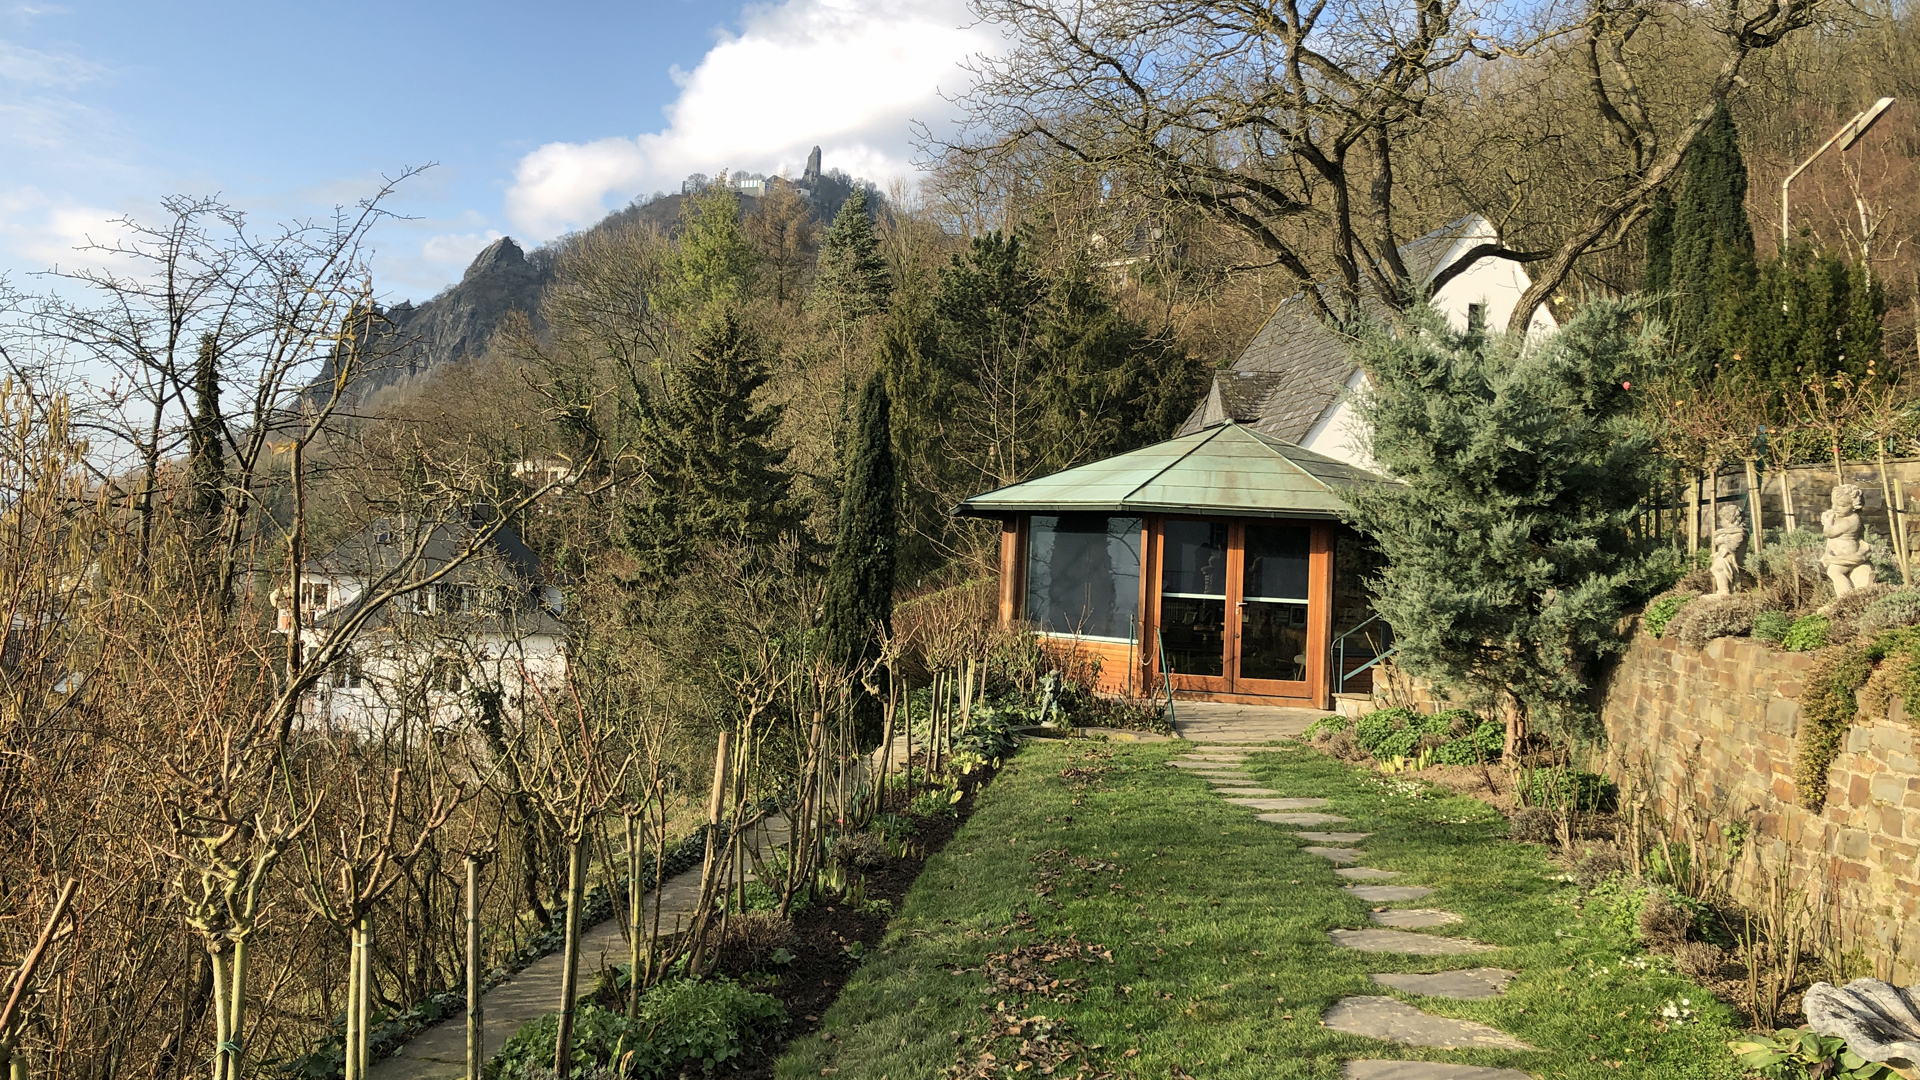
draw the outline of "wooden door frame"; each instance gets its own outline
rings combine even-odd
[[[1161,590],[1164,568],[1164,523],[1170,520],[1195,520],[1229,525],[1227,595],[1229,630],[1223,645],[1223,676],[1173,675],[1174,695],[1188,699],[1248,704],[1291,705],[1325,709],[1331,707],[1330,685],[1334,525],[1323,521],[1288,519],[1250,519],[1196,513],[1149,515],[1143,519],[1140,675],[1142,686],[1163,693],[1157,644],[1162,611]],[[1239,600],[1244,599],[1245,525],[1255,520],[1304,525],[1310,528],[1306,680],[1296,683],[1265,680],[1245,680],[1264,686],[1243,687],[1237,677],[1239,657]]]

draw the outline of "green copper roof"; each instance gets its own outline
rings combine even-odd
[[[1391,482],[1367,470],[1312,452],[1231,421],[1130,452],[973,497],[962,503],[957,513],[979,516],[1059,512],[1155,513],[1198,513],[1241,516],[1336,518],[1346,507],[1341,492]]]

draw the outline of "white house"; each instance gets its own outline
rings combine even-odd
[[[1351,398],[1365,386],[1365,375],[1353,358],[1350,346],[1323,323],[1302,294],[1281,302],[1229,371],[1218,373],[1208,394],[1176,434],[1185,435],[1231,420],[1326,457],[1374,470]],[[1431,299],[1458,330],[1475,321],[1496,329],[1503,328],[1530,282],[1520,263],[1487,255],[1446,281]],[[1475,213],[1403,245],[1399,254],[1416,284],[1425,287],[1439,271],[1453,264],[1478,244],[1499,242],[1498,232],[1486,218]],[[1543,305],[1532,318],[1530,332],[1550,332],[1557,324]]]
[[[304,568],[298,605],[300,637],[309,649],[316,648],[342,621],[395,583],[422,581],[459,562],[438,580],[382,605],[361,624],[343,661],[336,663],[301,707],[310,724],[372,732],[422,720],[442,729],[475,719],[485,690],[498,690],[502,709],[513,714],[530,705],[531,681],[551,689],[563,683],[567,664],[561,590],[546,581],[539,559],[509,527],[499,528],[470,559],[458,561],[477,535],[477,523],[455,521],[423,524],[384,518]],[[293,610],[281,610],[282,630],[292,630]]]

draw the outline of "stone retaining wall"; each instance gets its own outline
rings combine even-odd
[[[1911,983],[1920,973],[1920,769],[1913,731],[1897,701],[1892,721],[1862,722],[1851,728],[1844,751],[1831,767],[1826,807],[1816,815],[1797,803],[1792,780],[1801,683],[1812,656],[1779,652],[1750,639],[1721,638],[1698,651],[1637,632],[1629,649],[1609,674],[1601,715],[1608,735],[1604,768],[1626,792],[1646,791],[1661,822],[1677,836],[1689,818],[1718,854],[1744,829],[1747,839],[1731,870],[1734,895],[1750,905],[1763,901],[1769,881],[1783,870],[1808,903],[1818,932],[1829,941],[1866,950],[1880,976]]]

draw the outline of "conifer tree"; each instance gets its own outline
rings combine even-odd
[[[1738,339],[1757,277],[1752,230],[1744,207],[1748,178],[1733,120],[1723,101],[1690,149],[1674,211],[1667,285],[1672,295],[1668,310],[1673,345],[1692,358],[1693,369],[1706,376],[1728,360]]]
[[[1430,306],[1415,310],[1398,333],[1382,326],[1363,330],[1360,357],[1373,387],[1357,404],[1371,431],[1371,455],[1399,483],[1354,494],[1351,521],[1377,543],[1387,566],[1372,584],[1376,608],[1394,629],[1403,668],[1507,714],[1511,747],[1531,720],[1583,735],[1589,715],[1583,701],[1598,659],[1620,647],[1615,626],[1623,611],[1653,588],[1658,555],[1635,542],[1629,529],[1650,480],[1651,436],[1637,415],[1627,385],[1644,379],[1649,353],[1631,327],[1636,313],[1632,305],[1599,301],[1584,308],[1551,338],[1531,343],[1453,329]]]
[[[825,602],[824,626],[830,646],[843,661],[856,668],[873,662],[880,655],[880,634],[890,633],[898,535],[896,500],[897,482],[892,443],[891,409],[883,372],[875,372],[865,384],[860,398],[856,439],[840,504],[836,542],[830,563]],[[863,694],[856,708],[856,725],[863,745],[875,745],[880,735],[880,703]]]
[[[1673,249],[1674,201],[1670,191],[1662,190],[1656,195],[1646,222],[1646,260],[1643,273],[1642,292],[1648,298],[1649,310],[1664,321],[1671,318],[1670,297]]]
[[[1743,366],[1782,389],[1828,379],[1843,372],[1860,379],[1882,354],[1881,322],[1886,310],[1884,291],[1863,267],[1850,266],[1836,255],[1817,251],[1801,242],[1764,265],[1741,340]]]
[[[796,512],[790,494],[791,477],[782,469],[787,453],[769,442],[780,415],[779,406],[754,404],[753,395],[771,376],[759,339],[730,308],[716,305],[707,312],[690,336],[684,359],[666,369],[659,393],[638,396],[636,448],[645,472],[645,494],[623,511],[621,542],[640,564],[642,573],[659,581],[674,576],[711,539],[761,546],[772,542],[795,526]]]
[[[211,537],[218,529],[224,515],[226,474],[224,451],[225,428],[221,410],[217,341],[212,333],[202,335],[196,360],[194,378],[195,403],[188,429],[189,458],[188,467],[189,498],[188,511],[202,537]]]
[[[715,186],[688,198],[681,211],[681,226],[657,301],[661,309],[701,319],[710,305],[733,303],[744,295],[759,261],[742,223],[738,196],[723,187]]]
[[[891,275],[869,217],[867,192],[857,186],[839,209],[820,244],[812,305],[843,325],[860,320],[883,309],[892,291]]]

